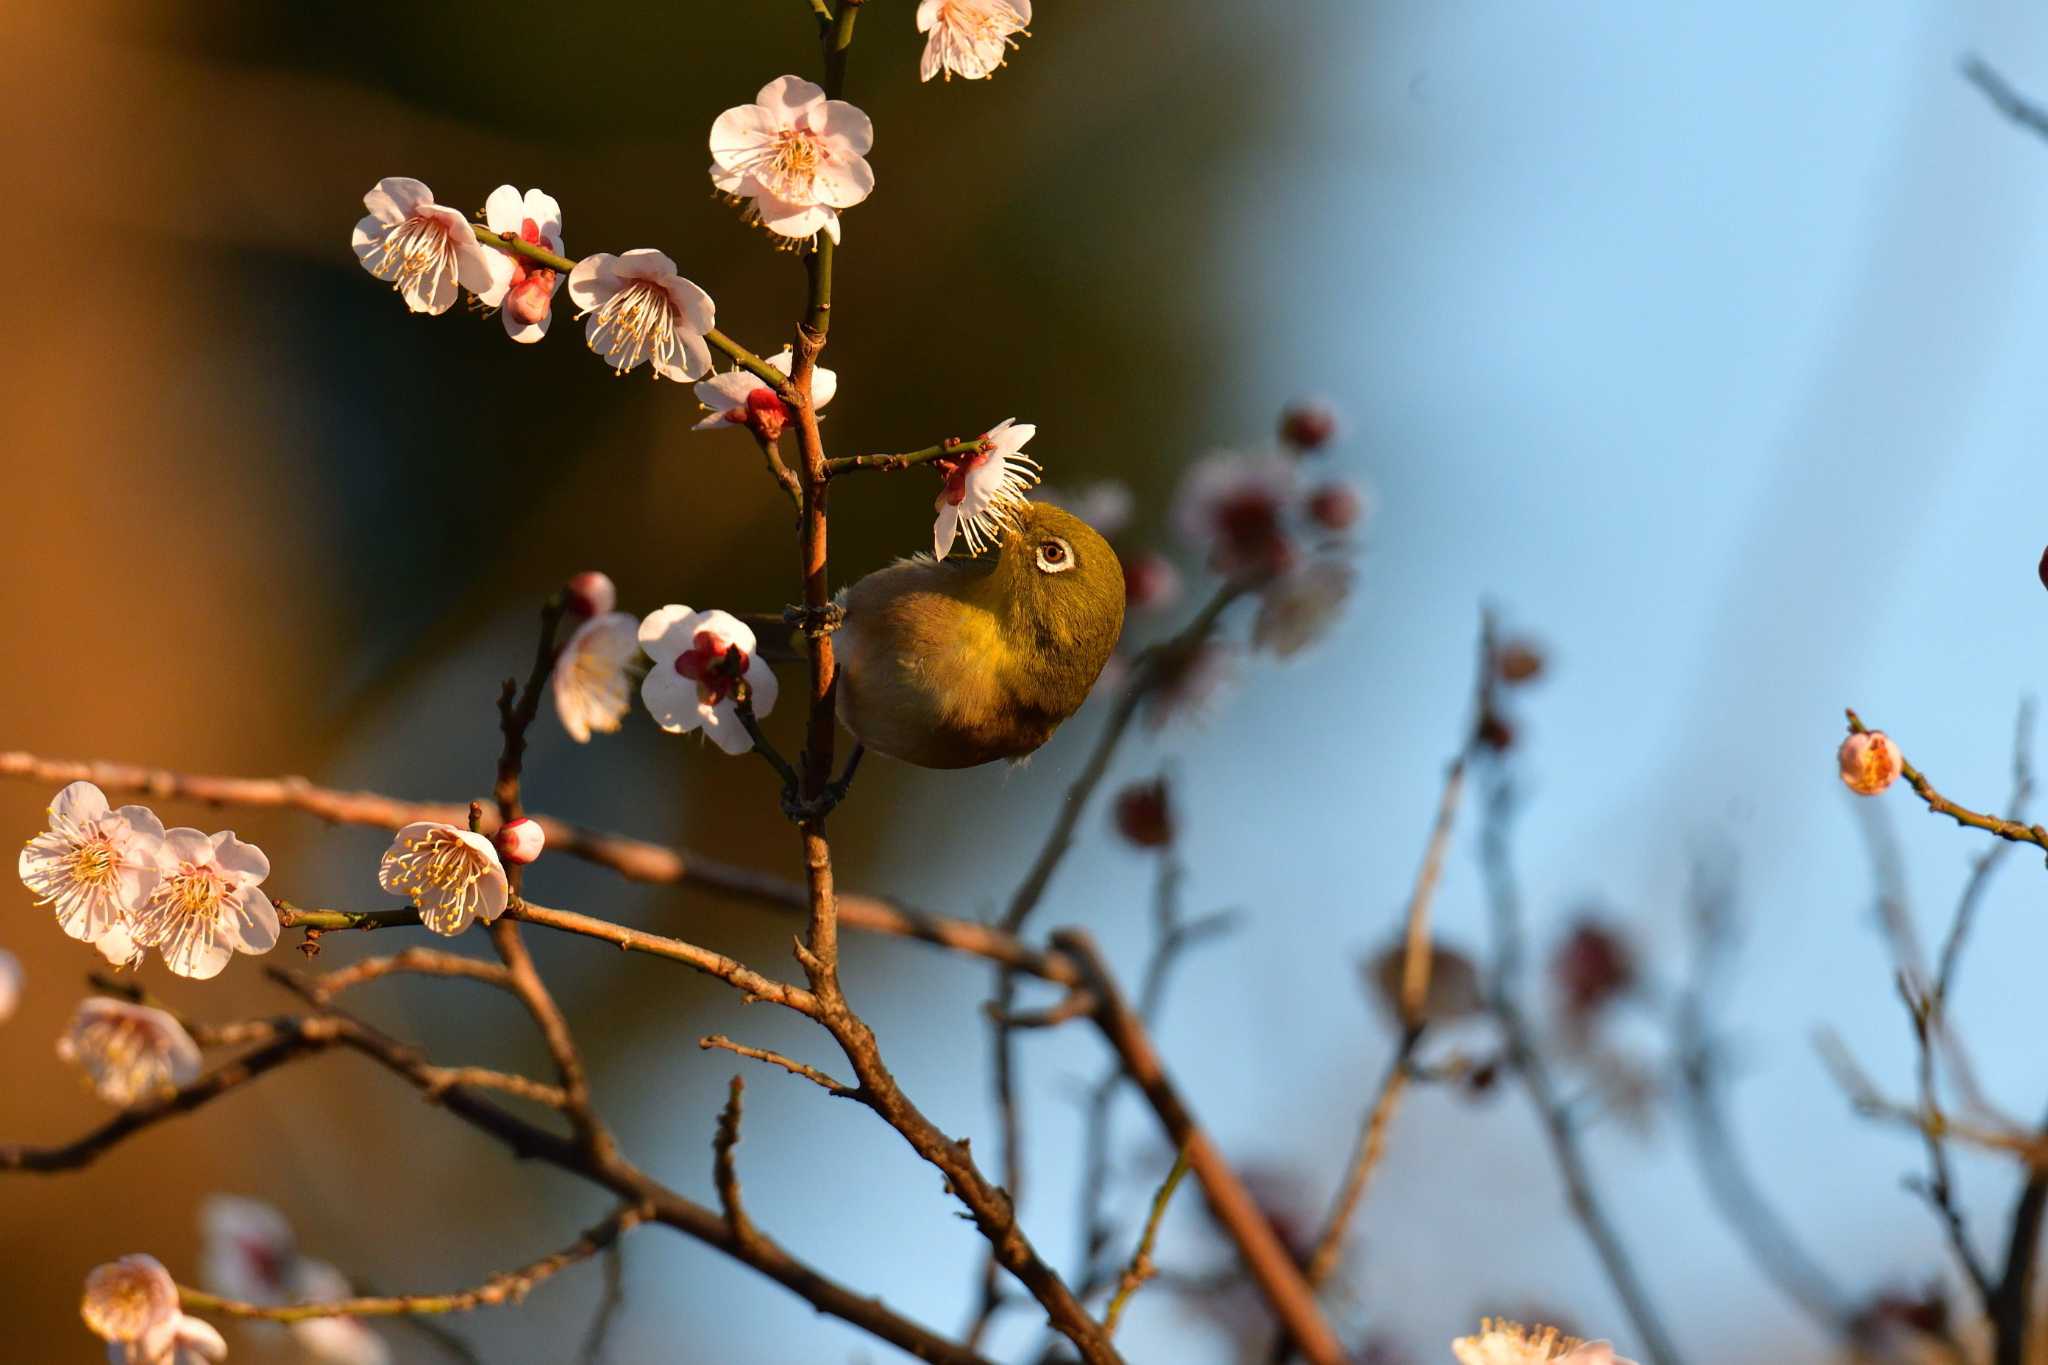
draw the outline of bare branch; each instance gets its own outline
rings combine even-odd
[[[1107,1307],[1104,1318],[1105,1331],[1114,1334],[1128,1303],[1142,1285],[1158,1273],[1153,1258],[1159,1227],[1174,1194],[1189,1168],[1188,1152],[1184,1147],[1178,1154],[1168,1174],[1155,1195],[1138,1245]]]
[[[709,1035],[699,1039],[700,1049],[721,1049],[745,1057],[780,1067],[793,1074],[811,1081],[829,1093],[842,1098],[862,1098],[859,1089],[845,1085],[815,1068],[779,1053],[742,1044],[722,1035]]]

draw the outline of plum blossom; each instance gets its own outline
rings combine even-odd
[[[712,430],[727,426],[749,427],[763,440],[774,440],[795,416],[793,408],[755,374],[737,368],[696,383],[694,395],[709,414],[697,423],[694,430]],[[815,366],[812,376],[812,410],[821,411],[836,394],[836,372]],[[787,377],[792,372],[793,358],[791,349],[787,347],[767,359],[768,365]]]
[[[1303,507],[1312,522],[1325,530],[1338,533],[1348,531],[1361,519],[1366,509],[1365,498],[1356,486],[1346,480],[1331,480],[1311,490]]]
[[[562,283],[560,272],[517,254],[492,250],[489,254],[493,277],[504,284],[501,313],[505,329],[514,341],[533,344],[546,335],[551,321],[552,298]],[[535,188],[521,192],[509,183],[493,190],[485,204],[485,222],[491,231],[561,255],[563,251],[560,207],[554,198]]]
[[[580,259],[569,278],[569,291],[585,324],[585,343],[622,375],[647,362],[655,377],[686,383],[709,371],[711,360],[705,334],[715,327],[715,307],[709,295],[691,281],[678,275],[674,261],[659,250],[637,249],[618,255],[601,253]]]
[[[1250,454],[1218,453],[1199,461],[1190,470],[1177,499],[1176,516],[1183,534],[1195,547],[1205,552],[1216,571],[1233,576],[1264,576],[1286,571],[1294,562],[1295,552],[1285,524],[1283,513],[1292,500],[1297,476],[1294,462],[1274,450]]]
[[[500,254],[479,244],[469,221],[460,211],[435,203],[429,186],[408,177],[391,177],[380,180],[363,198],[369,213],[354,228],[353,248],[362,266],[377,278],[393,284],[412,312],[439,315],[455,304],[459,283],[492,308],[502,302],[511,276],[491,260]]]
[[[204,1320],[179,1313],[137,1341],[125,1343],[109,1343],[107,1349],[108,1365],[198,1365],[225,1360],[227,1352],[226,1342],[218,1330]]]
[[[821,86],[788,74],[761,87],[755,103],[729,108],[716,119],[710,133],[711,179],[718,190],[746,208],[744,217],[795,243],[811,239],[821,230],[835,243],[840,241],[839,211],[862,202],[872,191],[875,177],[864,156],[873,146],[873,127],[867,115],[850,103],[827,98]]]
[[[1903,772],[1903,757],[1896,745],[1881,730],[1850,734],[1838,749],[1838,766],[1843,783],[1859,795],[1876,795],[1887,789]]]
[[[1038,501],[1060,506],[1091,526],[1105,538],[1113,538],[1126,528],[1133,512],[1135,500],[1129,485],[1115,480],[1097,480],[1072,491],[1045,486],[1039,489],[1036,496]]]
[[[359,1318],[344,1316],[310,1318],[289,1324],[289,1331],[310,1360],[323,1365],[389,1365],[391,1353],[383,1338]],[[333,1302],[353,1296],[356,1291],[343,1273],[327,1262],[301,1256],[293,1265],[289,1288],[289,1301],[296,1303]]]
[[[277,1209],[258,1200],[217,1194],[201,1205],[202,1276],[209,1290],[224,1297],[270,1307],[300,1303],[331,1302],[349,1297],[354,1292],[346,1277],[331,1264],[300,1255],[290,1224]],[[356,1318],[326,1317],[296,1321],[283,1330],[272,1324],[252,1324],[252,1330],[288,1331],[309,1358],[330,1365],[388,1365],[389,1351],[382,1338]]]
[[[1253,644],[1281,658],[1291,657],[1320,640],[1338,618],[1356,580],[1356,569],[1346,561],[1323,558],[1278,577],[1263,590],[1252,634]]]
[[[1167,778],[1162,774],[1150,780],[1133,782],[1118,792],[1113,805],[1113,821],[1118,832],[1133,845],[1142,848],[1162,848],[1171,846],[1174,841],[1177,823]]]
[[[80,1003],[56,1049],[60,1059],[83,1068],[96,1093],[106,1102],[124,1108],[171,1092],[197,1079],[202,1061],[199,1047],[176,1018],[163,1010],[104,997],[90,997]]]
[[[0,1024],[12,1017],[18,1007],[24,981],[24,973],[19,959],[13,954],[4,949],[0,949]]]
[[[150,1255],[137,1253],[95,1267],[85,1278],[79,1312],[89,1330],[104,1340],[118,1345],[138,1344],[178,1321],[180,1300],[176,1284],[162,1264]]]
[[[999,542],[1039,478],[1037,461],[1022,453],[1022,447],[1035,436],[1036,426],[1006,419],[983,435],[979,448],[935,462],[946,480],[935,505],[934,556],[943,560],[959,536],[964,538],[971,554],[978,555]]]
[[[61,789],[49,808],[49,830],[29,840],[18,859],[19,876],[41,905],[54,908],[60,928],[72,938],[95,943],[120,926],[148,899],[160,880],[159,850],[165,831],[159,819],[144,806],[131,805],[112,810],[99,787],[80,780]]]
[[[1142,610],[1160,610],[1172,606],[1181,596],[1182,583],[1179,571],[1170,560],[1155,552],[1142,551],[1123,558],[1122,563],[1126,592],[1126,607]]]
[[[1290,404],[1282,413],[1279,426],[1280,438],[1286,446],[1297,453],[1304,454],[1316,451],[1329,444],[1341,434],[1341,421],[1333,405],[1321,399],[1303,399]]]
[[[217,976],[236,952],[259,954],[272,950],[281,929],[275,909],[259,887],[270,871],[269,859],[258,847],[238,839],[231,830],[209,835],[196,829],[178,828],[167,832],[160,846],[160,879],[153,893],[134,917],[131,928],[135,944],[158,949],[171,972],[202,981]]]
[[[146,949],[134,940],[132,926],[122,923],[115,926],[93,942],[93,946],[101,953],[105,960],[118,970],[127,970],[139,967],[146,956]]]
[[[1031,0],[922,0],[916,15],[917,31],[929,35],[920,66],[921,79],[926,82],[943,72],[947,80],[956,74],[969,81],[993,75],[1004,63],[1006,50],[1017,46],[1013,35],[1030,36],[1027,27],[1032,17]]]
[[[636,619],[632,615],[608,610],[582,623],[559,653],[550,676],[550,687],[558,716],[568,734],[578,743],[587,743],[592,733],[616,733],[630,704],[630,670],[639,653]]]
[[[1144,701],[1144,719],[1155,732],[1179,720],[1205,721],[1236,674],[1236,657],[1227,646],[1213,641],[1202,641],[1164,651],[1155,656],[1151,666],[1156,670],[1154,685]]]
[[[527,865],[537,860],[545,847],[545,833],[539,822],[529,817],[522,817],[506,824],[498,831],[496,842],[504,860],[517,865]]]
[[[699,729],[727,754],[740,754],[754,746],[737,714],[735,692],[744,679],[756,717],[771,713],[779,688],[771,667],[756,654],[756,637],[745,623],[721,610],[695,611],[684,605],[668,605],[644,618],[639,627],[639,645],[654,663],[642,686],[642,698],[655,720],[665,730],[677,734]]]
[[[444,823],[416,822],[400,829],[380,862],[379,883],[386,892],[408,898],[418,909],[423,926],[446,937],[460,934],[475,920],[491,923],[503,912],[509,900],[509,882],[495,846],[482,835]]]
[[[1562,1335],[1553,1327],[1526,1328],[1511,1322],[1490,1319],[1482,1321],[1480,1334],[1456,1339],[1451,1348],[1459,1365],[1591,1365],[1635,1365],[1615,1355],[1610,1343],[1603,1341],[1585,1343]]]

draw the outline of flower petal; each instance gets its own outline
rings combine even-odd
[[[618,292],[617,267],[619,258],[609,253],[596,253],[577,262],[569,277],[569,290],[572,301],[582,310],[596,309]]]
[[[371,215],[385,225],[394,225],[408,219],[417,209],[434,203],[431,189],[422,182],[408,177],[389,177],[381,179],[364,197],[364,205]]]
[[[824,90],[817,84],[792,75],[784,75],[764,85],[757,94],[755,103],[772,111],[783,111],[789,116],[783,126],[789,126],[798,114],[826,102]]]
[[[523,196],[512,184],[502,184],[491,192],[485,203],[485,223],[494,233],[518,233],[526,216]]]
[[[676,658],[691,648],[699,614],[686,605],[669,604],[651,613],[640,622],[637,634],[639,646],[657,666],[672,666]]]

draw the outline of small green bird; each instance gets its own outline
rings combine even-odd
[[[844,620],[836,635],[838,720],[866,746],[918,766],[943,769],[967,768],[1000,759],[1020,760],[1039,748],[1085,701],[1119,639],[1126,602],[1121,564],[1113,548],[1089,525],[1050,503],[1020,502],[1007,517],[997,554],[968,559],[908,558],[861,578],[843,594]]]

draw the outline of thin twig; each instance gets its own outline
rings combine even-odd
[[[616,1240],[603,1250],[603,1287],[590,1324],[577,1355],[577,1365],[601,1365],[609,1335],[621,1315],[625,1302],[623,1271],[623,1243]]]
[[[780,1067],[793,1074],[811,1081],[835,1096],[847,1098],[860,1098],[858,1088],[844,1085],[816,1068],[776,1052],[742,1044],[722,1035],[709,1035],[699,1039],[700,1049],[717,1049]]]
[[[1975,828],[2011,842],[2031,844],[2048,850],[2048,829],[2038,824],[2031,825],[1975,811],[1951,801],[1934,788],[1929,779],[1909,762],[1905,762],[1902,755],[1902,775],[1932,813],[1947,816],[1962,826]],[[1846,712],[1849,730],[1853,733],[1866,733],[1868,729],[1853,709]]]
[[[1160,1225],[1176,1190],[1189,1169],[1189,1154],[1184,1147],[1177,1155],[1172,1167],[1155,1195],[1139,1242],[1105,1311],[1103,1328],[1113,1335],[1130,1300],[1144,1283],[1156,1275],[1153,1254]]]
[[[2048,136],[2048,111],[2025,98],[1980,57],[1971,54],[1961,62],[1961,70],[1966,79],[1981,90],[1999,112],[2017,124],[2043,136]]]
[[[407,974],[470,979],[508,990],[512,988],[510,975],[503,966],[423,947],[411,947],[394,954],[363,959],[346,968],[322,975],[317,987],[323,999],[330,999],[359,985],[394,974]]]
[[[828,474],[833,477],[856,471],[898,471],[974,453],[988,447],[986,436],[967,439],[954,438],[904,454],[876,454],[840,457],[829,459],[826,466]]]

